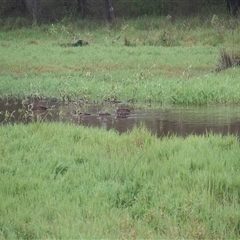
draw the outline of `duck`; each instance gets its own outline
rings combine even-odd
[[[130,115],[130,109],[126,108],[119,108],[119,106],[116,110],[116,117],[119,118],[127,118],[128,115]]]
[[[127,118],[129,116],[125,114],[116,114],[116,117],[114,118]]]
[[[131,110],[127,108],[122,108],[118,107],[116,110],[117,113],[123,113],[129,115]]]
[[[35,106],[34,105],[33,103],[32,103],[28,105],[28,110],[31,111],[46,111],[48,108],[44,106],[37,106],[39,105]]]
[[[101,112],[101,111],[97,114],[100,116],[110,116],[111,114],[107,112]]]

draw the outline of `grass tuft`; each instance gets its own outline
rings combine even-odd
[[[234,53],[236,54],[231,54],[223,50],[222,52],[221,50],[221,56],[219,65],[216,70],[216,71],[220,71],[225,69],[228,68],[234,67],[236,66],[240,66],[240,54]]]

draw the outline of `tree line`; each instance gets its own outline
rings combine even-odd
[[[74,18],[87,18],[104,19],[114,23],[115,17],[136,17],[146,15],[178,15],[187,16],[202,13],[206,13],[206,11],[222,11],[226,10],[227,2],[229,8],[229,2],[234,1],[240,1],[238,0],[146,0],[73,0],[0,0],[0,10],[1,18],[4,19],[10,17],[19,17],[32,18],[34,22],[38,23],[45,22],[51,22],[59,20],[65,17]]]

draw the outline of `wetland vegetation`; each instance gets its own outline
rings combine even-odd
[[[223,238],[234,239],[239,238],[239,196],[240,172],[239,168],[240,154],[239,141],[233,136],[223,137],[219,135],[191,136],[184,138],[175,137],[159,139],[151,135],[143,127],[121,135],[111,130],[107,132],[101,129],[87,128],[59,123],[37,123],[26,125],[17,125],[0,128],[1,141],[0,145],[1,153],[1,200],[0,211],[1,239],[37,239],[56,238],[71,239],[102,238],[147,239],[158,238],[219,239]]]
[[[49,238],[78,239],[85,238],[157,239],[161,238],[226,239],[238,239],[240,235],[239,201],[240,197],[240,149],[237,137],[216,135],[209,133],[203,136],[189,136],[185,138],[171,136],[160,139],[150,133],[142,126],[120,135],[112,130],[108,131],[61,123],[50,123],[38,121],[30,124],[9,124],[0,127],[0,193],[1,197],[0,210],[0,239],[44,239]],[[133,106],[148,107],[160,107],[164,105],[237,105],[240,101],[240,87],[239,76],[240,70],[236,64],[226,65],[221,54],[223,50],[233,56],[238,56],[240,37],[239,20],[228,16],[212,15],[204,18],[198,17],[175,19],[171,17],[143,17],[132,20],[119,20],[113,25],[85,20],[71,22],[63,20],[53,24],[28,27],[26,22],[20,19],[2,24],[0,34],[0,99],[20,98],[25,100],[31,97],[40,99],[44,97],[55,98],[65,102],[80,101],[85,104],[122,101]],[[89,45],[76,47],[70,46],[81,38]]]
[[[238,103],[240,98],[240,85],[238,80],[239,68],[235,67],[219,72],[215,71],[219,64],[222,49],[232,54],[237,51],[240,38],[238,20],[225,17],[211,16],[205,19],[197,18],[174,21],[165,17],[148,18],[144,17],[136,20],[120,20],[113,26],[104,23],[90,22],[80,20],[70,24],[63,21],[57,24],[45,25],[39,27],[10,29],[6,26],[2,27],[0,49],[1,53],[0,64],[0,97],[15,96],[23,97],[31,95],[57,97],[63,99],[75,100],[81,97],[90,101],[110,101],[114,100],[137,101],[142,105],[151,103],[158,104],[202,105],[211,104],[227,104]],[[77,39],[84,39],[90,44],[82,47],[70,47]]]

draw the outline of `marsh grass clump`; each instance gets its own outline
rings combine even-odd
[[[124,45],[126,46],[130,46],[131,44],[130,40],[129,39],[128,40],[126,36],[124,39]]]
[[[235,53],[231,54],[228,52],[224,50],[222,50],[221,53],[219,63],[216,69],[217,72],[218,70],[218,72],[225,69],[237,66],[240,66],[240,55],[239,53]]]

